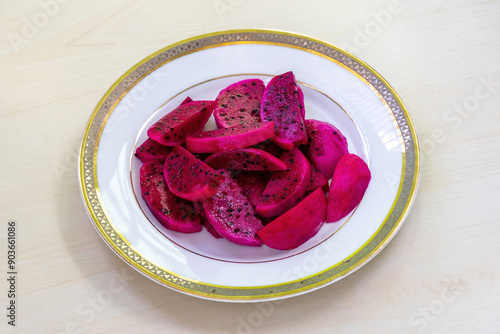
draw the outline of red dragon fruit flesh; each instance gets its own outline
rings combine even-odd
[[[318,188],[299,203],[291,209],[268,224],[257,232],[264,244],[271,248],[282,250],[286,250],[293,249],[303,244],[317,233],[325,220],[327,203],[327,199],[322,189]]]
[[[161,144],[167,146],[172,146],[184,144],[186,140],[186,136],[192,134],[200,132],[203,128],[212,114],[215,103],[212,101],[194,101],[181,105],[163,117],[150,127],[147,132],[148,137]]]
[[[212,153],[248,147],[270,138],[274,135],[274,122],[263,122],[246,125],[238,125],[230,128],[201,132],[193,135],[187,136],[186,141],[187,149],[194,153]]]
[[[339,220],[348,215],[362,200],[371,178],[371,174],[367,165],[361,158],[354,154],[345,154],[338,163],[333,176],[330,186],[327,211],[327,222],[334,222]]]
[[[220,185],[217,194],[203,202],[205,213],[207,220],[222,237],[235,244],[251,246],[261,246],[262,242],[257,235],[257,231],[263,227],[262,221],[256,217],[254,209],[250,204],[247,198],[243,194],[241,189],[237,182],[233,179],[230,172],[226,170],[218,170],[219,174],[223,177],[223,181]]]
[[[336,166],[341,157],[348,152],[348,146],[346,138],[342,134],[335,126],[325,122],[317,120],[306,120],[305,122],[309,140],[306,153],[311,161],[326,178],[330,179],[334,172]]]
[[[263,96],[261,103],[260,116],[262,121],[274,121],[275,125],[275,134],[273,138],[274,143],[284,149],[289,150],[307,143],[307,136],[305,127],[302,107],[300,101],[298,86],[295,80],[294,74],[290,72],[274,76],[266,87]]]
[[[305,110],[304,95],[302,90],[298,84],[297,86],[299,101],[299,110],[300,108],[302,118],[305,120]]]
[[[151,212],[158,220],[161,224],[167,228],[178,232],[189,233],[197,232],[201,231],[200,217],[196,213],[192,203],[178,197],[171,192],[166,185],[163,173],[163,162],[156,160],[145,162],[140,170],[140,184],[142,196]]]
[[[248,199],[251,205],[255,208],[262,199],[262,194],[265,189],[267,184],[269,180],[269,173],[256,172],[240,171],[242,172],[235,173],[234,177],[241,188],[243,193]]]
[[[171,151],[171,147],[162,145],[156,142],[150,138],[147,138],[136,150],[135,155],[140,161],[144,162],[152,160],[159,160],[164,161],[166,157]],[[179,105],[183,105],[193,101],[189,96]]]
[[[149,127],[146,140],[136,149],[135,155],[143,164],[139,172],[141,195],[153,216],[167,229],[183,233],[200,232],[203,225],[214,238],[223,238],[234,244],[258,247],[264,245],[277,250],[289,250],[299,247],[316,235],[324,223],[335,222],[349,215],[361,202],[371,180],[369,167],[362,158],[349,152],[346,137],[333,125],[319,120],[305,119],[304,93],[296,80],[293,71],[273,76],[267,85],[257,78],[238,81],[221,90],[214,101],[193,101],[189,96],[178,106]],[[217,130],[202,131],[213,113]]]
[[[171,147],[165,146],[158,143],[149,138],[136,149],[135,155],[140,161],[144,162],[152,160],[157,160],[164,161],[166,157],[171,151]]]
[[[204,163],[187,150],[180,146],[175,146],[170,154],[166,158],[164,166],[164,174],[168,187],[172,193],[182,198],[192,201],[202,201],[216,194],[219,181],[216,171]]]
[[[263,198],[256,208],[256,212],[263,217],[270,217],[280,215],[294,206],[298,203],[305,193],[310,181],[311,172],[310,163],[300,150],[296,148],[290,151],[284,151],[280,159],[287,164],[289,168],[285,171],[272,172],[270,180],[263,193]]]
[[[311,175],[310,182],[306,190],[306,194],[307,193],[311,192],[320,187],[326,192],[329,190],[329,186],[328,181],[314,165],[311,165]]]
[[[218,239],[222,238],[220,235],[207,220],[206,217],[204,208],[202,202],[193,202],[193,205],[196,212],[200,217],[201,224],[202,224],[211,235]]]
[[[215,101],[214,116],[216,124],[219,129],[233,127],[231,126],[257,123],[261,121],[259,113],[260,109],[260,103],[265,87],[261,79],[247,79],[235,83],[227,87],[220,92]]]
[[[270,171],[285,170],[289,167],[284,162],[265,151],[253,148],[243,148],[215,153],[209,156],[209,157],[203,161],[214,169],[221,169],[223,168],[233,170],[264,171]]]
[[[271,139],[264,141],[257,144],[251,147],[255,148],[260,149],[267,152],[274,156],[279,158],[281,155],[283,151],[283,149],[273,143]]]

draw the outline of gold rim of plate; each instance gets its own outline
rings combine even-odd
[[[150,278],[162,284],[185,293],[209,299],[232,301],[249,301],[268,300],[301,293],[320,287],[346,276],[366,263],[378,253],[391,240],[403,223],[410,209],[416,195],[420,174],[420,150],[415,128],[403,103],[395,91],[384,78],[368,65],[353,55],[331,44],[306,36],[282,31],[245,29],[247,30],[233,30],[211,33],[190,38],[171,45],[156,52],[139,62],[125,73],[108,89],[95,108],[85,129],[80,149],[79,168],[80,187],[87,210],[95,227],[103,238],[116,253],[133,267]],[[210,48],[239,44],[265,44],[298,49],[324,58],[348,70],[375,92],[388,110],[400,135],[402,152],[402,175],[398,192],[392,207],[382,224],[369,240],[347,258],[327,269],[304,278],[274,285],[244,287],[222,286],[196,281],[179,275],[148,260],[133,247],[116,228],[107,213],[100,195],[97,179],[97,152],[101,135],[108,118],[122,98],[138,83],[146,76],[168,62],[191,53]]]

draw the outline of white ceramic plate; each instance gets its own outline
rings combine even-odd
[[[339,280],[368,262],[389,242],[404,221],[417,191],[420,160],[416,133],[405,107],[395,92],[382,77],[366,64],[352,55],[332,45],[304,36],[283,32],[263,30],[239,30],[215,33],[196,37],[174,44],[151,55],[126,72],[105,94],[94,111],[85,130],[80,153],[79,176],[84,203],[97,230],[114,251],[130,265],[158,283],[182,292],[203,298],[228,301],[257,301],[283,298],[314,290]],[[292,70],[305,93],[306,118],[324,120],[337,126],[347,138],[350,152],[360,155],[369,165],[373,177],[361,203],[351,215],[339,222],[324,224],[319,233],[297,249],[279,252],[264,246],[259,248],[238,246],[222,239],[215,239],[205,230],[195,234],[184,234],[166,230],[150,213],[141,197],[138,182],[139,161],[133,157],[136,147],[145,140],[148,127],[179,104],[187,95],[196,100],[215,98],[220,90],[232,83],[247,78],[261,78],[266,84],[272,76]],[[205,129],[216,128],[212,118]]]

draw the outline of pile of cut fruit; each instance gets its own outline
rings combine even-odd
[[[260,79],[250,79],[237,82],[221,90],[215,101],[194,101],[189,98],[150,127],[147,132],[149,138],[137,148],[135,156],[143,162],[140,172],[140,182],[142,197],[152,213],[164,227],[177,232],[192,233],[201,231],[203,225],[215,238],[224,238],[236,244],[250,246],[266,245],[274,249],[285,250],[296,248],[315,235],[325,222],[335,222],[349,214],[361,201],[371,177],[367,164],[357,155],[349,153],[346,139],[336,127],[328,123],[306,118],[303,93],[291,71],[273,77],[266,86]],[[202,131],[212,114],[218,129],[211,131]]]

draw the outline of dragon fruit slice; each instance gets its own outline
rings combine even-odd
[[[247,125],[240,125],[225,129],[221,129],[212,131],[206,131],[193,135],[187,136],[186,141],[187,149],[194,153],[212,153],[235,149],[248,147],[270,138],[274,135],[274,122],[264,122]]]
[[[317,189],[294,207],[279,217],[268,224],[257,232],[263,243],[269,247],[280,250],[286,250],[293,249],[303,244],[317,233],[325,220],[327,204],[327,200],[324,193],[321,189]]]
[[[159,160],[164,161],[166,157],[171,151],[171,147],[165,146],[158,143],[154,141],[150,138],[146,139],[136,150],[135,155],[140,161],[144,162],[152,160]],[[179,105],[183,105],[193,101],[189,96]]]
[[[299,110],[300,108],[302,118],[305,120],[305,111],[304,96],[303,92],[299,85],[297,85],[298,94],[299,100]]]
[[[232,127],[232,126],[257,123],[261,121],[259,113],[260,107],[260,103],[265,87],[261,79],[247,79],[235,83],[222,90],[217,97],[215,101],[214,116],[216,124],[219,129]]]
[[[222,238],[220,235],[207,220],[206,217],[204,208],[202,203],[200,202],[193,202],[194,208],[196,212],[200,217],[201,224],[204,226],[211,235],[218,239]]]
[[[320,171],[313,165],[311,165],[311,175],[310,182],[306,190],[306,193],[309,193],[320,187],[326,192],[329,190],[328,179],[326,179]]]
[[[289,72],[273,77],[266,87],[261,103],[260,116],[262,121],[275,121],[275,135],[273,138],[274,143],[284,149],[289,150],[302,144],[307,144],[307,136],[301,109],[298,87],[293,72]]]
[[[165,161],[166,156],[171,152],[171,147],[165,146],[158,143],[149,138],[136,149],[135,155],[140,161],[145,162],[155,160]]]
[[[191,153],[182,147],[177,145],[167,157],[164,166],[164,177],[171,192],[180,197],[192,201],[202,201],[216,194],[219,181],[216,171],[198,159]]]
[[[153,215],[157,218],[160,223],[167,228],[174,231],[188,233],[198,232],[201,230],[200,217],[196,214],[192,203],[178,197],[171,192],[166,185],[163,173],[163,162],[156,160],[145,162],[140,170],[140,184],[142,196]]]
[[[255,246],[261,246],[262,242],[257,236],[257,231],[263,227],[262,222],[255,214],[254,210],[247,199],[243,194],[241,189],[237,182],[233,179],[230,172],[226,170],[219,170],[219,174],[223,177],[224,181],[220,185],[217,194],[209,199],[203,202],[203,204],[208,222],[216,229],[219,234],[229,241],[240,245]]]
[[[251,171],[271,171],[286,170],[288,167],[283,161],[264,151],[253,148],[245,148],[239,149],[215,153],[209,156],[204,162],[215,169],[246,170]]]
[[[250,172],[242,171],[244,172],[235,173],[234,177],[241,188],[243,193],[248,199],[251,205],[255,208],[262,199],[262,194],[265,189],[269,179],[268,173],[260,173]]]
[[[256,212],[263,217],[270,217],[279,215],[296,205],[305,193],[310,181],[311,170],[309,161],[307,159],[299,149],[296,148],[290,151],[284,151],[280,159],[288,164],[288,170],[284,171],[272,172],[271,178],[263,193],[263,200],[256,206]]]
[[[173,146],[185,143],[185,138],[187,135],[196,133],[202,130],[212,113],[215,103],[212,101],[194,101],[181,105],[163,117],[150,127],[147,132],[148,137],[161,144],[167,146]]]
[[[283,151],[283,149],[273,143],[271,139],[258,143],[251,147],[256,148],[265,151],[276,157],[280,157]]]
[[[188,96],[187,96],[180,105],[183,105],[189,103],[194,101]]]
[[[317,167],[320,172],[329,180],[332,176],[336,166],[341,157],[348,152],[348,146],[346,138],[342,134],[336,127],[328,123],[316,120],[307,120],[305,121],[309,142],[307,149],[307,154],[309,158]]]
[[[367,165],[361,158],[354,154],[345,154],[338,163],[331,182],[327,210],[327,222],[334,222],[339,220],[351,212],[361,201],[367,188],[371,178],[371,174]]]

